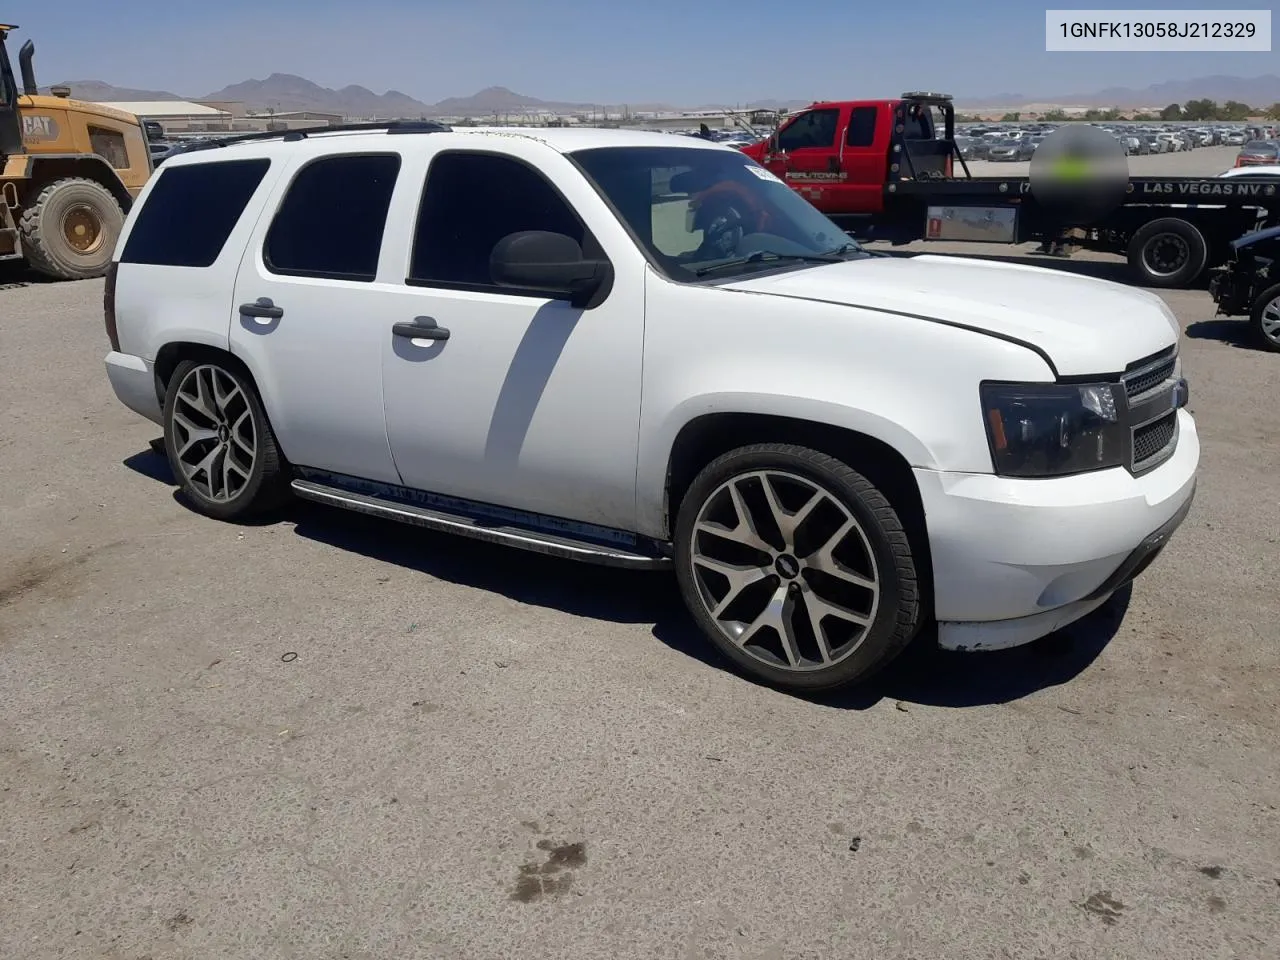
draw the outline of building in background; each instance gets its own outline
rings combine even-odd
[[[243,104],[234,102],[196,101],[123,101],[102,104],[135,115],[142,119],[159,123],[166,137],[178,139],[211,134],[267,131],[331,125],[343,121],[342,115],[310,111],[249,113]]]

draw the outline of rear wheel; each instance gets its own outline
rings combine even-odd
[[[693,482],[680,507],[675,536],[676,570],[684,600],[707,637],[737,668],[776,687],[801,691],[825,690],[865,680],[891,660],[916,634],[922,618],[915,559],[899,516],[878,489],[848,465],[826,454],[792,444],[760,444],[733,450],[710,463]]]
[[[190,504],[200,513],[225,521],[247,520],[278,507],[289,496],[287,469],[253,383],[236,365],[209,360],[180,362],[169,381],[163,415],[165,450],[173,473]]]
[[[44,187],[21,215],[18,223],[25,260],[34,271],[57,279],[68,280],[85,279],[103,275],[109,264],[125,221],[125,215],[118,202],[108,189],[95,181],[82,178],[68,178],[53,182]]]
[[[1163,218],[1146,224],[1133,235],[1128,250],[1129,264],[1145,286],[1163,288],[1181,288],[1189,286],[1203,271],[1208,259],[1208,244],[1199,229],[1189,222],[1175,218]]]
[[[1251,324],[1259,345],[1264,349],[1275,352],[1280,352],[1280,284],[1277,284],[1262,292],[1255,302],[1251,317]]]

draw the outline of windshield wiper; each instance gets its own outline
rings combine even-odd
[[[833,257],[839,257],[843,259],[845,255],[855,253],[864,253],[866,252],[855,244],[846,242],[836,249],[831,251],[827,251],[827,254]]]
[[[840,263],[845,262],[842,252],[802,254],[777,253],[758,251],[744,257],[736,258],[709,265],[694,271],[695,276],[701,277],[713,272],[734,267],[764,262],[781,262],[786,261],[801,262]]]

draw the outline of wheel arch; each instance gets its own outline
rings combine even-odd
[[[214,361],[226,364],[245,376],[257,391],[261,402],[262,393],[251,370],[239,357],[223,348],[212,344],[187,340],[169,342],[160,347],[156,354],[153,367],[157,397],[162,407],[169,382],[177,368],[184,361]]]
[[[87,179],[98,183],[109,191],[127,216],[132,206],[133,200],[120,177],[106,161],[96,155],[62,154],[47,155],[32,155],[27,158],[25,178],[27,182],[25,204],[34,199],[44,187],[59,180],[71,178]]]
[[[932,562],[923,500],[912,468],[912,458],[886,439],[861,430],[817,420],[753,412],[713,412],[694,417],[680,428],[669,452],[662,500],[663,534],[669,538],[684,497],[697,474],[710,462],[730,450],[751,444],[767,442],[789,443],[806,446],[841,460],[877,487],[897,512],[917,557],[922,599],[932,604]]]

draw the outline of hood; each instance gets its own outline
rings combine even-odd
[[[1029,345],[1047,354],[1060,376],[1118,373],[1132,362],[1158,352],[1177,342],[1180,326],[1160,297],[1140,289],[1044,268],[984,260],[933,255],[909,257],[873,257],[728,283],[727,289],[909,314],[968,328]]]
[[[1276,226],[1249,233],[1235,240],[1230,243],[1231,248],[1236,251],[1267,240],[1280,239],[1280,226]]]

